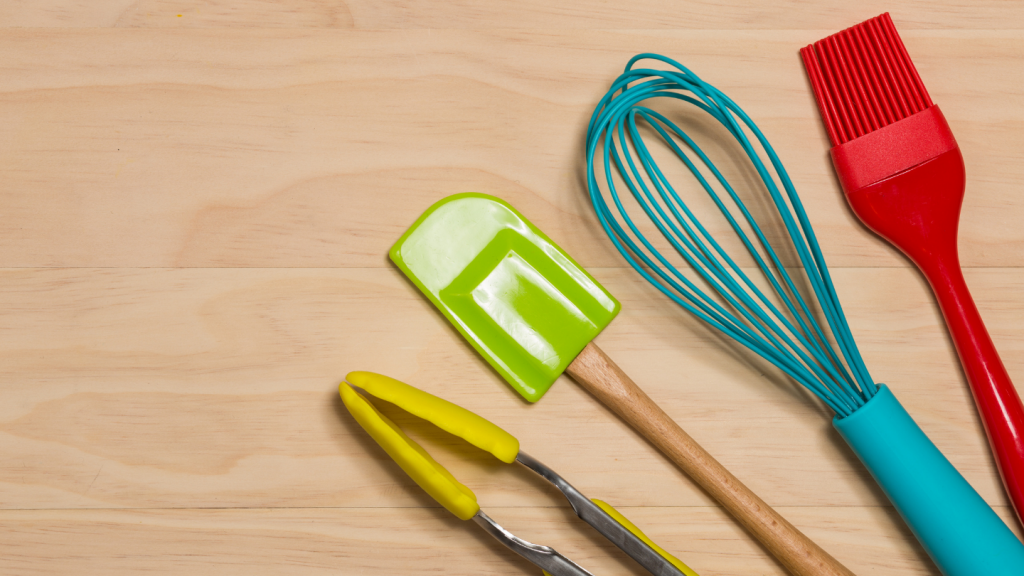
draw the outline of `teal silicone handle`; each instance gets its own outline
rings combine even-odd
[[[947,576],[1021,576],[1024,572],[1024,546],[990,507],[927,437],[887,387],[880,384],[880,390],[868,403],[846,418],[835,419],[833,423],[874,477],[938,567]]]

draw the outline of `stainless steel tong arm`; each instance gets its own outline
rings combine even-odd
[[[566,498],[578,516],[655,576],[686,576],[684,573],[576,489],[563,478],[552,470],[521,450],[516,457],[516,461],[532,470],[557,488]]]

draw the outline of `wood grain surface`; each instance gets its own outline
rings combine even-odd
[[[539,574],[538,570],[430,501],[351,419],[337,397],[337,384],[349,370],[379,371],[471,409],[518,436],[524,448],[591,497],[606,500],[703,576],[782,575],[785,570],[700,489],[626,425],[565,377],[535,406],[521,401],[386,259],[387,249],[424,209],[445,195],[470,190],[502,196],[569,252],[623,303],[621,314],[596,341],[668,414],[747,486],[857,575],[939,575],[829,421],[830,412],[764,362],[689,317],[622,265],[588,206],[583,181],[583,134],[592,108],[631,55],[647,51],[671,55],[732,97],[757,121],[787,165],[821,240],[852,329],[875,379],[890,385],[930,437],[1017,532],[953,349],[924,280],[901,256],[862,227],[846,207],[827,158],[827,140],[797,54],[798,47],[889,10],[934,101],[940,104],[964,152],[969,179],[958,242],[968,282],[1011,376],[1024,382],[1024,33],[1024,4],[1004,2],[786,2],[641,0],[615,4],[601,1],[199,0],[16,0],[0,3],[0,562],[0,575]],[[507,465],[385,405],[381,407],[475,492],[486,512],[520,537],[555,547],[596,574],[644,573],[574,516],[565,501],[524,469]],[[693,120],[730,177],[744,181],[733,147],[709,125]]]

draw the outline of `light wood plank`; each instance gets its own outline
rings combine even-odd
[[[0,506],[7,508],[254,506],[416,506],[428,501],[351,420],[337,399],[336,384],[350,370],[371,370],[394,376],[486,416],[519,437],[524,448],[590,493],[632,506],[710,505],[710,500],[631,430],[566,378],[536,405],[527,405],[493,373],[396,270],[195,269],[133,270],[5,270],[0,295],[0,373],[7,399],[0,408],[0,450],[10,464],[0,468]],[[623,302],[623,311],[597,341],[683,428],[768,503],[781,506],[880,506],[886,502],[828,424],[829,413],[759,360],[687,317],[630,271],[597,269],[592,272]],[[889,383],[921,425],[988,500],[1004,503],[968,394],[936,312],[917,275],[902,269],[836,270],[835,276],[854,330],[876,379]],[[456,469],[458,477],[494,505],[549,505],[525,471],[510,471],[485,455],[404,415],[391,413]],[[1024,377],[1021,309],[1014,304],[1024,279],[1020,270],[973,270],[969,279],[997,302],[987,315],[1012,377]]]
[[[459,521],[442,509],[349,509],[255,510],[0,511],[0,527],[6,536],[0,541],[0,553],[4,558],[0,573],[14,576],[65,573],[92,575],[209,573],[258,575],[291,574],[536,574],[538,569],[505,549],[471,523]],[[702,508],[620,508],[653,539],[702,574],[721,576],[784,575],[783,570],[718,510]],[[909,543],[903,530],[892,528],[890,509],[826,507],[781,509],[858,574],[936,576],[940,573],[923,561],[920,550]],[[596,574],[634,575],[646,573],[565,508],[487,508],[488,513],[512,532],[531,541],[552,546]]]
[[[834,32],[890,10],[902,29],[936,28],[979,29],[1020,28],[1024,12],[1017,3],[988,0],[973,2],[968,6],[953,2],[912,0],[895,5],[877,0],[852,3],[834,0],[812,3],[786,0],[763,6],[743,0],[722,0],[682,4],[665,0],[640,0],[626,4],[611,4],[597,0],[523,1],[511,9],[507,4],[493,0],[468,0],[416,2],[405,0],[244,0],[103,0],[80,4],[63,0],[11,0],[0,9],[0,21],[5,26],[34,27],[140,27],[144,28],[233,27],[277,28],[477,28],[584,29],[811,29]]]
[[[381,267],[390,244],[433,200],[470,189],[507,198],[586,267],[622,265],[594,218],[582,184],[583,130],[593,105],[637,47],[676,56],[743,105],[777,147],[802,194],[831,266],[910,266],[903,258],[857,223],[843,201],[826,154],[827,142],[795,50],[820,35],[816,32],[556,32],[390,31],[364,32],[272,31],[12,30],[0,37],[0,119],[7,128],[0,142],[0,166],[6,177],[2,197],[0,266],[212,266]],[[967,266],[1022,266],[1024,206],[1017,201],[1024,168],[1012,155],[1024,146],[1024,70],[1014,62],[1024,45],[1022,32],[958,32],[908,32],[907,42],[936,101],[942,105],[966,153],[969,179],[960,236],[962,259]],[[720,131],[706,134],[712,154],[737,184],[752,183],[749,172],[736,168],[736,149]],[[725,238],[724,223],[711,228]]]

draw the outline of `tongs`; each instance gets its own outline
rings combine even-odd
[[[474,493],[458,481],[420,446],[351,386],[356,386],[367,394],[395,405],[409,413],[423,419],[508,463],[518,462],[536,473],[557,488],[566,498],[578,516],[655,576],[698,576],[690,568],[655,544],[622,515],[605,502],[588,499],[554,471],[520,450],[517,439],[491,422],[454,404],[391,378],[370,372],[351,372],[340,386],[340,393],[346,407],[356,420],[414,481],[445,508],[462,520],[472,520],[511,550],[542,569],[551,576],[593,576],[589,572],[548,546],[533,544],[508,532],[481,510]]]

